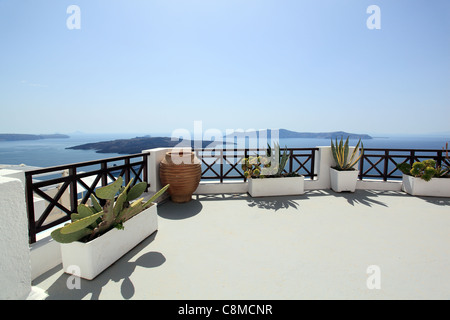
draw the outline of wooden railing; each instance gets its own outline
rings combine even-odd
[[[65,165],[29,171],[25,172],[25,182],[28,218],[29,224],[29,243],[36,243],[36,234],[69,220],[71,214],[77,211],[77,206],[81,203],[85,204],[97,187],[104,186],[113,181],[119,176],[124,177],[124,184],[128,184],[133,177],[133,185],[138,182],[148,182],[147,169],[147,163],[148,153],[144,153],[92,161]],[[35,200],[46,203],[41,209],[40,216],[36,218],[35,205]]]
[[[445,150],[425,149],[383,149],[369,148],[364,150],[359,167],[359,179],[369,178],[370,179],[382,179],[383,181],[402,179],[402,173],[397,169],[397,165],[406,162],[412,164],[417,161],[422,161],[428,159],[434,159],[437,166],[445,165],[450,166],[449,160],[446,157]]]
[[[202,180],[216,180],[222,182],[225,180],[241,180],[246,181],[241,165],[243,159],[256,154],[256,153],[262,151],[257,149],[228,149],[224,150],[204,149],[194,149],[195,154],[202,162]],[[296,172],[312,179],[317,176],[315,168],[316,155],[319,149],[317,148],[287,148],[289,159],[283,173]]]

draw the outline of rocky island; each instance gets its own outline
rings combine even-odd
[[[137,138],[125,139],[120,139],[93,143],[89,143],[67,148],[65,149],[84,150],[94,150],[98,153],[107,153],[130,154],[141,153],[143,150],[161,147],[174,147],[179,145],[180,141],[178,140],[172,141],[171,137],[135,137]],[[194,141],[183,141],[183,146],[186,147],[197,145]],[[212,141],[204,141],[200,144],[204,147],[211,145]]]
[[[363,140],[368,139],[372,139],[371,135],[366,134],[348,133],[343,131],[325,132],[320,132],[316,133],[312,132],[300,132],[292,131],[285,129],[279,129],[278,135],[280,139],[297,138],[306,138],[329,139],[333,139],[337,138],[339,139],[342,137],[346,138],[347,136],[351,139],[361,139]],[[236,132],[224,137],[240,137],[252,134],[254,134],[258,137],[263,130],[257,130],[259,131],[241,132]],[[267,129],[267,138],[270,138],[270,129]]]
[[[143,150],[161,147],[172,147],[179,146],[180,142],[178,139],[174,141],[169,137],[152,137],[146,136],[144,137],[138,137],[130,139],[120,139],[93,143],[89,143],[66,148],[68,149],[83,150],[94,150],[98,153],[107,153],[130,154],[140,153]],[[285,129],[279,129],[279,138],[283,139],[292,138],[321,138],[325,139],[345,137],[349,136],[352,139],[372,139],[372,137],[366,134],[359,134],[347,133],[342,131],[322,133],[310,133],[290,131]],[[209,141],[191,141],[183,140],[183,147],[192,147],[200,145],[204,148],[209,147],[213,147],[223,142]],[[253,132],[236,132],[223,138],[225,144],[233,144],[232,142],[226,143],[227,138],[237,137],[240,138],[247,136],[254,137]],[[256,136],[259,137],[259,131],[256,131]],[[270,132],[267,137],[270,138]]]

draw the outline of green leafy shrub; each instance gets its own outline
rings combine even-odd
[[[279,144],[275,144],[274,150],[269,144],[266,152],[266,156],[262,156],[258,155],[249,157],[242,160],[241,165],[243,171],[246,178],[257,178],[280,177],[284,176],[289,177],[300,176],[298,173],[292,172],[286,174],[282,174],[289,158],[287,148],[284,149],[282,154],[281,152]]]
[[[446,169],[442,167],[436,165],[436,161],[432,159],[428,159],[421,162],[415,162],[412,166],[408,163],[402,163],[397,165],[397,167],[403,174],[410,175],[414,177],[420,178],[426,181],[430,181],[434,177],[438,178],[443,177],[447,177],[449,172],[448,168]]]

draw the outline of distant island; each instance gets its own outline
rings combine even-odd
[[[65,139],[70,137],[68,135],[60,134],[41,134],[37,135],[33,134],[0,134],[0,141],[14,141],[31,140],[52,139]]]
[[[346,138],[347,136],[351,139],[361,139],[363,140],[368,139],[372,139],[371,135],[365,134],[349,133],[342,131],[312,133],[314,132],[297,132],[284,129],[279,129],[279,138],[285,139],[290,138],[306,138],[329,139],[333,139],[342,137]],[[264,130],[257,130],[259,131],[243,132],[237,132],[230,134],[224,137],[239,137],[248,136],[249,134],[256,133],[256,136],[259,137],[259,133]],[[267,129],[267,138],[270,138],[270,129]]]
[[[110,141],[106,141],[94,143],[89,143],[66,148],[66,149],[83,150],[94,150],[98,153],[107,153],[130,154],[141,153],[143,150],[161,147],[174,147],[180,144],[179,140],[174,141],[169,137],[150,137],[147,136],[143,137],[139,137],[128,139],[119,139]],[[196,141],[183,141],[183,147],[193,147],[196,145]],[[212,141],[201,141],[201,147],[211,146]]]
[[[172,141],[171,137],[153,137],[146,136],[129,139],[119,139],[115,140],[84,144],[66,148],[66,149],[81,150],[94,150],[98,153],[107,153],[130,154],[140,153],[144,150],[161,147],[166,147],[171,148],[179,145],[180,141],[178,140]],[[283,129],[279,129],[279,138],[285,139],[288,138],[320,138],[327,139],[345,137],[349,136],[352,139],[372,139],[372,137],[366,134],[358,134],[342,132],[342,131],[322,133],[314,133],[296,132]],[[198,141],[183,141],[183,146],[188,147],[193,147],[200,144],[202,148],[213,147],[223,142],[213,141],[202,141],[201,143]],[[243,138],[247,136],[252,136],[251,132],[236,132],[223,138],[225,142],[229,138],[234,137]],[[259,137],[259,131],[256,131],[256,136]],[[270,130],[269,130],[268,138],[270,138]]]

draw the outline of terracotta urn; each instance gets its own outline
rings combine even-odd
[[[168,191],[173,202],[179,203],[188,202],[192,199],[192,194],[198,187],[201,177],[201,161],[196,157],[195,152],[167,152],[164,159],[160,163],[160,178],[162,185],[170,184]]]

